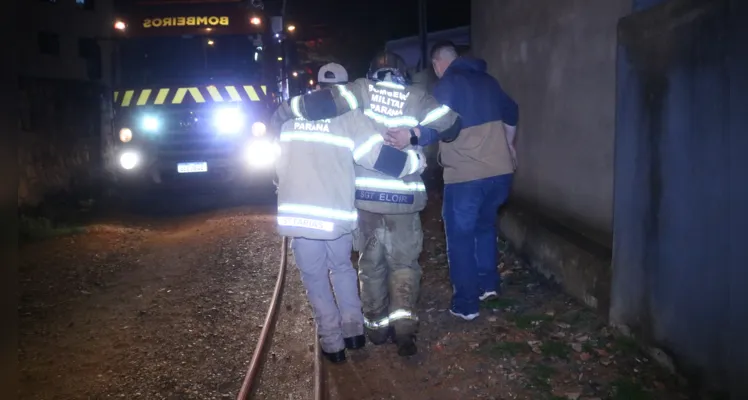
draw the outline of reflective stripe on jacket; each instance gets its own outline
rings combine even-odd
[[[362,78],[355,81],[332,89],[294,97],[281,105],[271,118],[272,125],[280,124],[290,118],[320,119],[340,116],[352,110],[360,109],[371,119],[386,127],[414,127],[419,125],[433,129],[440,133],[451,130],[458,125],[458,114],[445,105],[439,104],[436,99],[419,86],[404,86],[393,82],[375,81],[366,78]]]
[[[444,131],[453,125],[457,118],[457,114],[448,107],[438,103],[436,99],[419,87],[413,86],[404,86],[396,83],[384,81],[378,82],[363,78],[350,83],[345,87],[348,95],[341,95],[346,101],[351,109],[358,107],[364,109],[364,114],[388,128],[405,127],[411,128],[419,125],[424,126],[440,131]]]
[[[332,240],[352,231],[356,225],[357,216],[351,191],[355,177],[351,155],[354,147],[354,141],[346,135],[342,117],[329,120],[307,121],[300,119],[289,121],[283,125],[280,136],[281,153],[277,166],[279,184],[278,189],[278,208],[277,221],[279,234],[292,237],[303,237],[309,239]],[[338,179],[330,179],[331,175]]]
[[[399,163],[405,158],[405,164],[387,165],[388,159],[382,159],[383,131],[359,110],[329,120],[309,121],[299,119],[287,121],[282,127],[280,137],[281,154],[276,166],[279,180],[277,221],[279,235],[321,240],[331,240],[355,230],[357,215],[355,205],[355,179],[354,162],[364,170],[378,168],[397,171],[398,176],[403,176],[415,168],[421,168],[417,154],[413,152],[399,158]]]
[[[419,125],[430,127],[439,131],[445,130],[455,123],[457,115],[446,106],[439,105],[434,98],[418,87],[406,86],[391,82],[377,82],[366,79],[360,79],[348,85],[352,93],[356,93],[361,100],[364,114],[385,128],[411,128]],[[383,214],[402,214],[418,212],[425,208],[427,200],[426,188],[420,175],[425,167],[425,158],[421,150],[409,146],[405,151],[418,154],[410,160],[420,157],[424,160],[419,166],[413,165],[408,174],[400,179],[384,175],[376,171],[358,167],[356,169],[356,207],[371,212]],[[350,104],[352,109],[357,104]]]
[[[356,208],[379,214],[403,214],[419,212],[424,209],[427,201],[426,188],[420,175],[425,168],[425,162],[415,166],[411,165],[407,175],[401,178],[395,178],[357,165],[355,169],[356,176],[355,183],[356,190],[355,195],[355,202]],[[423,153],[418,150],[409,148],[406,151],[425,160]]]

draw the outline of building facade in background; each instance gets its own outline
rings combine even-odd
[[[100,82],[108,86],[112,78],[112,52],[113,0],[35,0],[27,2],[24,25],[30,28],[22,30],[23,34],[20,41],[20,73],[24,77]]]
[[[18,207],[36,207],[59,196],[70,196],[76,193],[92,193],[102,178],[102,144],[111,141],[111,90],[113,65],[112,60],[113,0],[31,0],[22,2],[18,41],[20,108],[18,163],[20,169],[18,193]]]

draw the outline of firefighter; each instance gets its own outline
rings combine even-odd
[[[416,354],[415,336],[417,329],[416,303],[419,292],[421,269],[417,261],[422,249],[423,233],[418,212],[424,208],[427,198],[420,172],[408,175],[405,179],[392,179],[376,172],[357,167],[356,192],[356,206],[360,211],[359,220],[360,242],[359,274],[367,334],[373,344],[383,344],[393,335],[401,357]],[[364,114],[382,128],[411,128],[411,152],[418,148],[418,131],[421,126],[435,130],[443,141],[455,140],[460,128],[460,118],[446,106],[440,105],[422,89],[409,86],[405,63],[399,56],[386,52],[377,55],[371,63],[368,76],[332,90],[316,92],[308,95],[295,97],[280,107],[273,116],[274,124],[295,116],[310,119],[328,118],[352,110],[363,110]]]
[[[269,128],[276,130],[287,120],[299,117],[309,120],[332,118],[360,108],[369,117],[379,124],[388,128],[412,128],[411,141],[414,145],[418,142],[417,137],[421,127],[433,129],[442,141],[453,141],[460,132],[461,122],[459,116],[446,105],[440,105],[435,98],[426,92],[423,88],[409,85],[405,62],[396,54],[388,52],[380,52],[372,61],[368,76],[346,84],[294,97],[280,105],[271,118]]]
[[[365,346],[364,323],[357,286],[356,273],[350,260],[353,241],[352,234],[357,222],[357,212],[355,208],[355,177],[354,162],[359,164],[362,170],[370,168],[385,176],[404,176],[423,169],[425,165],[423,155],[410,149],[403,151],[384,145],[383,131],[359,110],[330,120],[309,121],[299,118],[288,121],[283,125],[280,135],[280,156],[277,164],[278,184],[278,209],[277,222],[279,234],[292,238],[292,250],[313,310],[320,337],[320,343],[324,356],[333,363],[346,361],[345,349],[357,349]],[[323,86],[347,82],[347,72],[339,64],[327,64],[320,70],[318,82]]]

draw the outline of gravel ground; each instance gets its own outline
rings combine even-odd
[[[130,221],[127,228],[115,225],[95,226],[89,233],[30,244],[21,248],[20,368],[21,372],[21,399],[137,398],[148,399],[210,399],[235,398],[255,346],[274,285],[280,256],[280,239],[274,232],[274,220],[268,211],[255,209],[230,210],[190,217],[171,218],[144,225]],[[296,275],[292,268],[278,336],[283,341],[287,336],[285,328],[311,340],[311,335],[303,329],[309,317]],[[297,384],[296,376],[308,376],[312,358],[308,367],[290,362],[281,372],[289,378],[270,381],[261,398],[286,398],[294,391],[305,393],[312,389]],[[299,357],[298,349],[283,345],[278,353],[292,361]],[[301,324],[286,322],[300,319]]]
[[[175,399],[223,399],[236,397],[263,323],[277,273],[280,241],[273,229],[272,207],[255,206],[200,213],[186,217],[126,219],[127,223],[100,225],[83,234],[28,244],[22,247],[20,334],[21,399],[88,399],[111,398]],[[372,346],[349,354],[348,364],[326,367],[332,399],[533,399],[651,399],[662,400],[691,398],[680,382],[640,353],[633,342],[615,335],[598,317],[529,270],[511,254],[505,254],[499,267],[504,277],[503,297],[486,305],[479,319],[470,323],[455,319],[447,313],[450,291],[438,196],[432,196],[430,207],[422,213],[426,237],[422,261],[424,276],[419,311],[421,320],[418,355],[408,359],[397,357],[394,345]],[[292,256],[278,323],[256,399],[312,399],[312,325],[310,312]]]

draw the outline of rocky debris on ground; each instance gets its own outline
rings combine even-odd
[[[22,398],[53,398],[227,399],[235,397],[256,343],[275,280],[280,242],[274,230],[272,214],[252,208],[242,208],[165,223],[147,220],[122,226],[108,223],[79,235],[30,244],[21,250],[22,272],[20,363]],[[503,253],[498,267],[503,279],[501,297],[482,304],[481,317],[469,323],[449,315],[451,288],[439,204],[430,204],[423,214],[425,237],[422,263],[424,272],[419,307],[418,355],[411,358],[398,357],[393,345],[373,346],[349,354],[348,364],[328,367],[332,399],[516,399],[539,400],[649,399],[664,400],[685,398],[686,390],[674,376],[641,352],[636,343],[612,330],[597,315],[562,293],[558,286],[532,271],[509,250]],[[292,258],[276,334],[257,397],[269,399],[309,399],[312,391],[311,357],[313,320]]]

